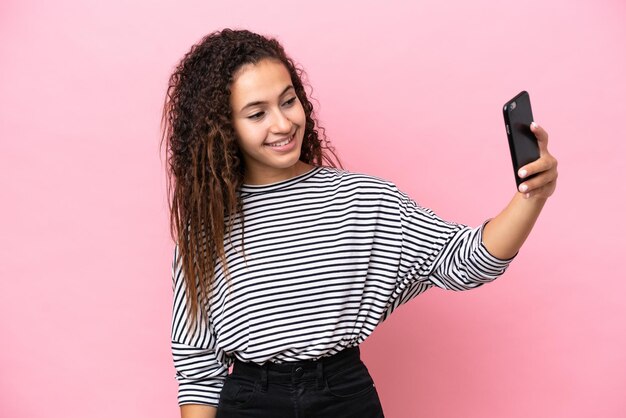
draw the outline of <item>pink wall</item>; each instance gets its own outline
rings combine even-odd
[[[626,90],[626,4],[622,1],[464,1],[360,2],[312,1],[308,7],[297,1],[241,2],[65,1],[45,2],[6,0],[0,4],[0,177],[2,234],[0,256],[0,417],[173,417],[177,412],[169,339],[171,242],[168,235],[164,175],[158,151],[160,109],[168,76],[178,59],[205,33],[225,26],[244,27],[279,36],[290,53],[306,68],[320,104],[320,116],[349,169],[392,179],[422,204],[451,219],[476,225],[499,211],[512,196],[514,185],[501,115],[501,104],[523,88],[531,92],[536,120],[551,132],[551,149],[560,161],[559,187],[518,258],[501,280],[463,294],[433,290],[400,309],[362,345],[388,417],[551,417],[623,417],[626,412],[626,317],[624,260],[624,122]]]

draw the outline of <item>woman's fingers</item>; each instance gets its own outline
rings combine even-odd
[[[556,187],[557,179],[531,191],[524,193],[525,198],[537,197],[546,198],[550,197],[555,191]]]
[[[558,162],[549,152],[547,147],[548,141],[548,133],[541,127],[534,122],[531,122],[531,131],[536,135],[540,153],[539,159],[524,166],[518,171],[519,177],[523,179],[534,176],[519,185],[518,190],[527,198],[535,196],[548,198],[555,191],[558,175],[557,168]]]
[[[556,170],[558,163],[556,159],[550,154],[546,151],[539,159],[528,164],[524,166],[519,170],[518,174],[520,178],[525,178],[535,174],[554,169]]]
[[[540,152],[540,155],[543,155],[543,153],[547,152],[548,138],[548,133],[540,126],[533,121],[530,126],[531,131],[532,131],[537,139]]]
[[[557,179],[558,175],[556,170],[547,170],[528,180],[520,184],[519,191],[523,193],[527,193],[538,189],[544,186],[549,183],[553,182]]]

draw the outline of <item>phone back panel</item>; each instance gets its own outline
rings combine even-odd
[[[507,132],[509,144],[515,175],[517,186],[526,179],[520,179],[517,173],[520,168],[529,163],[539,158],[539,151],[537,141],[535,136],[530,129],[530,123],[534,120],[533,118],[529,94],[525,91],[524,90],[504,105],[503,111]]]

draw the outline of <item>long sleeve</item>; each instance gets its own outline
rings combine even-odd
[[[441,219],[429,209],[421,207],[402,192],[398,192],[401,227],[402,254],[401,269],[405,271],[404,277],[423,282],[445,289],[454,290],[468,290],[494,280],[504,273],[512,259],[504,260],[495,257],[488,252],[482,240],[482,233],[486,222],[481,226],[474,228]]]
[[[420,206],[409,197],[394,186],[390,185],[396,222],[391,222],[398,241],[394,246],[398,252],[398,265],[395,288],[387,301],[388,305],[381,316],[381,321],[387,318],[399,307],[434,286],[444,289],[460,291],[472,289],[494,280],[505,272],[512,259],[502,260],[490,255],[482,241],[482,233],[487,220],[481,227],[471,228],[465,225],[447,221],[440,218],[432,210]]]
[[[482,238],[484,227],[488,221],[481,226],[474,228],[464,227],[457,233],[442,253],[441,260],[432,273],[430,279],[433,284],[444,289],[455,290],[466,290],[474,288],[494,280],[503,274],[514,257],[505,260],[497,258],[489,253],[484,244]]]
[[[189,404],[201,404],[217,406],[221,390],[228,371],[228,359],[217,346],[215,336],[210,325],[204,316],[200,315],[197,325],[194,330],[190,330],[189,322],[187,318],[185,283],[183,273],[182,266],[178,261],[178,246],[174,251],[174,258],[172,269],[174,296],[172,323],[171,346],[176,376],[179,385],[178,394],[178,405]]]

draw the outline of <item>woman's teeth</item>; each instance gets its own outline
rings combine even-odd
[[[290,142],[292,141],[293,137],[294,136],[282,141],[266,145],[273,147],[278,147],[286,145]]]

